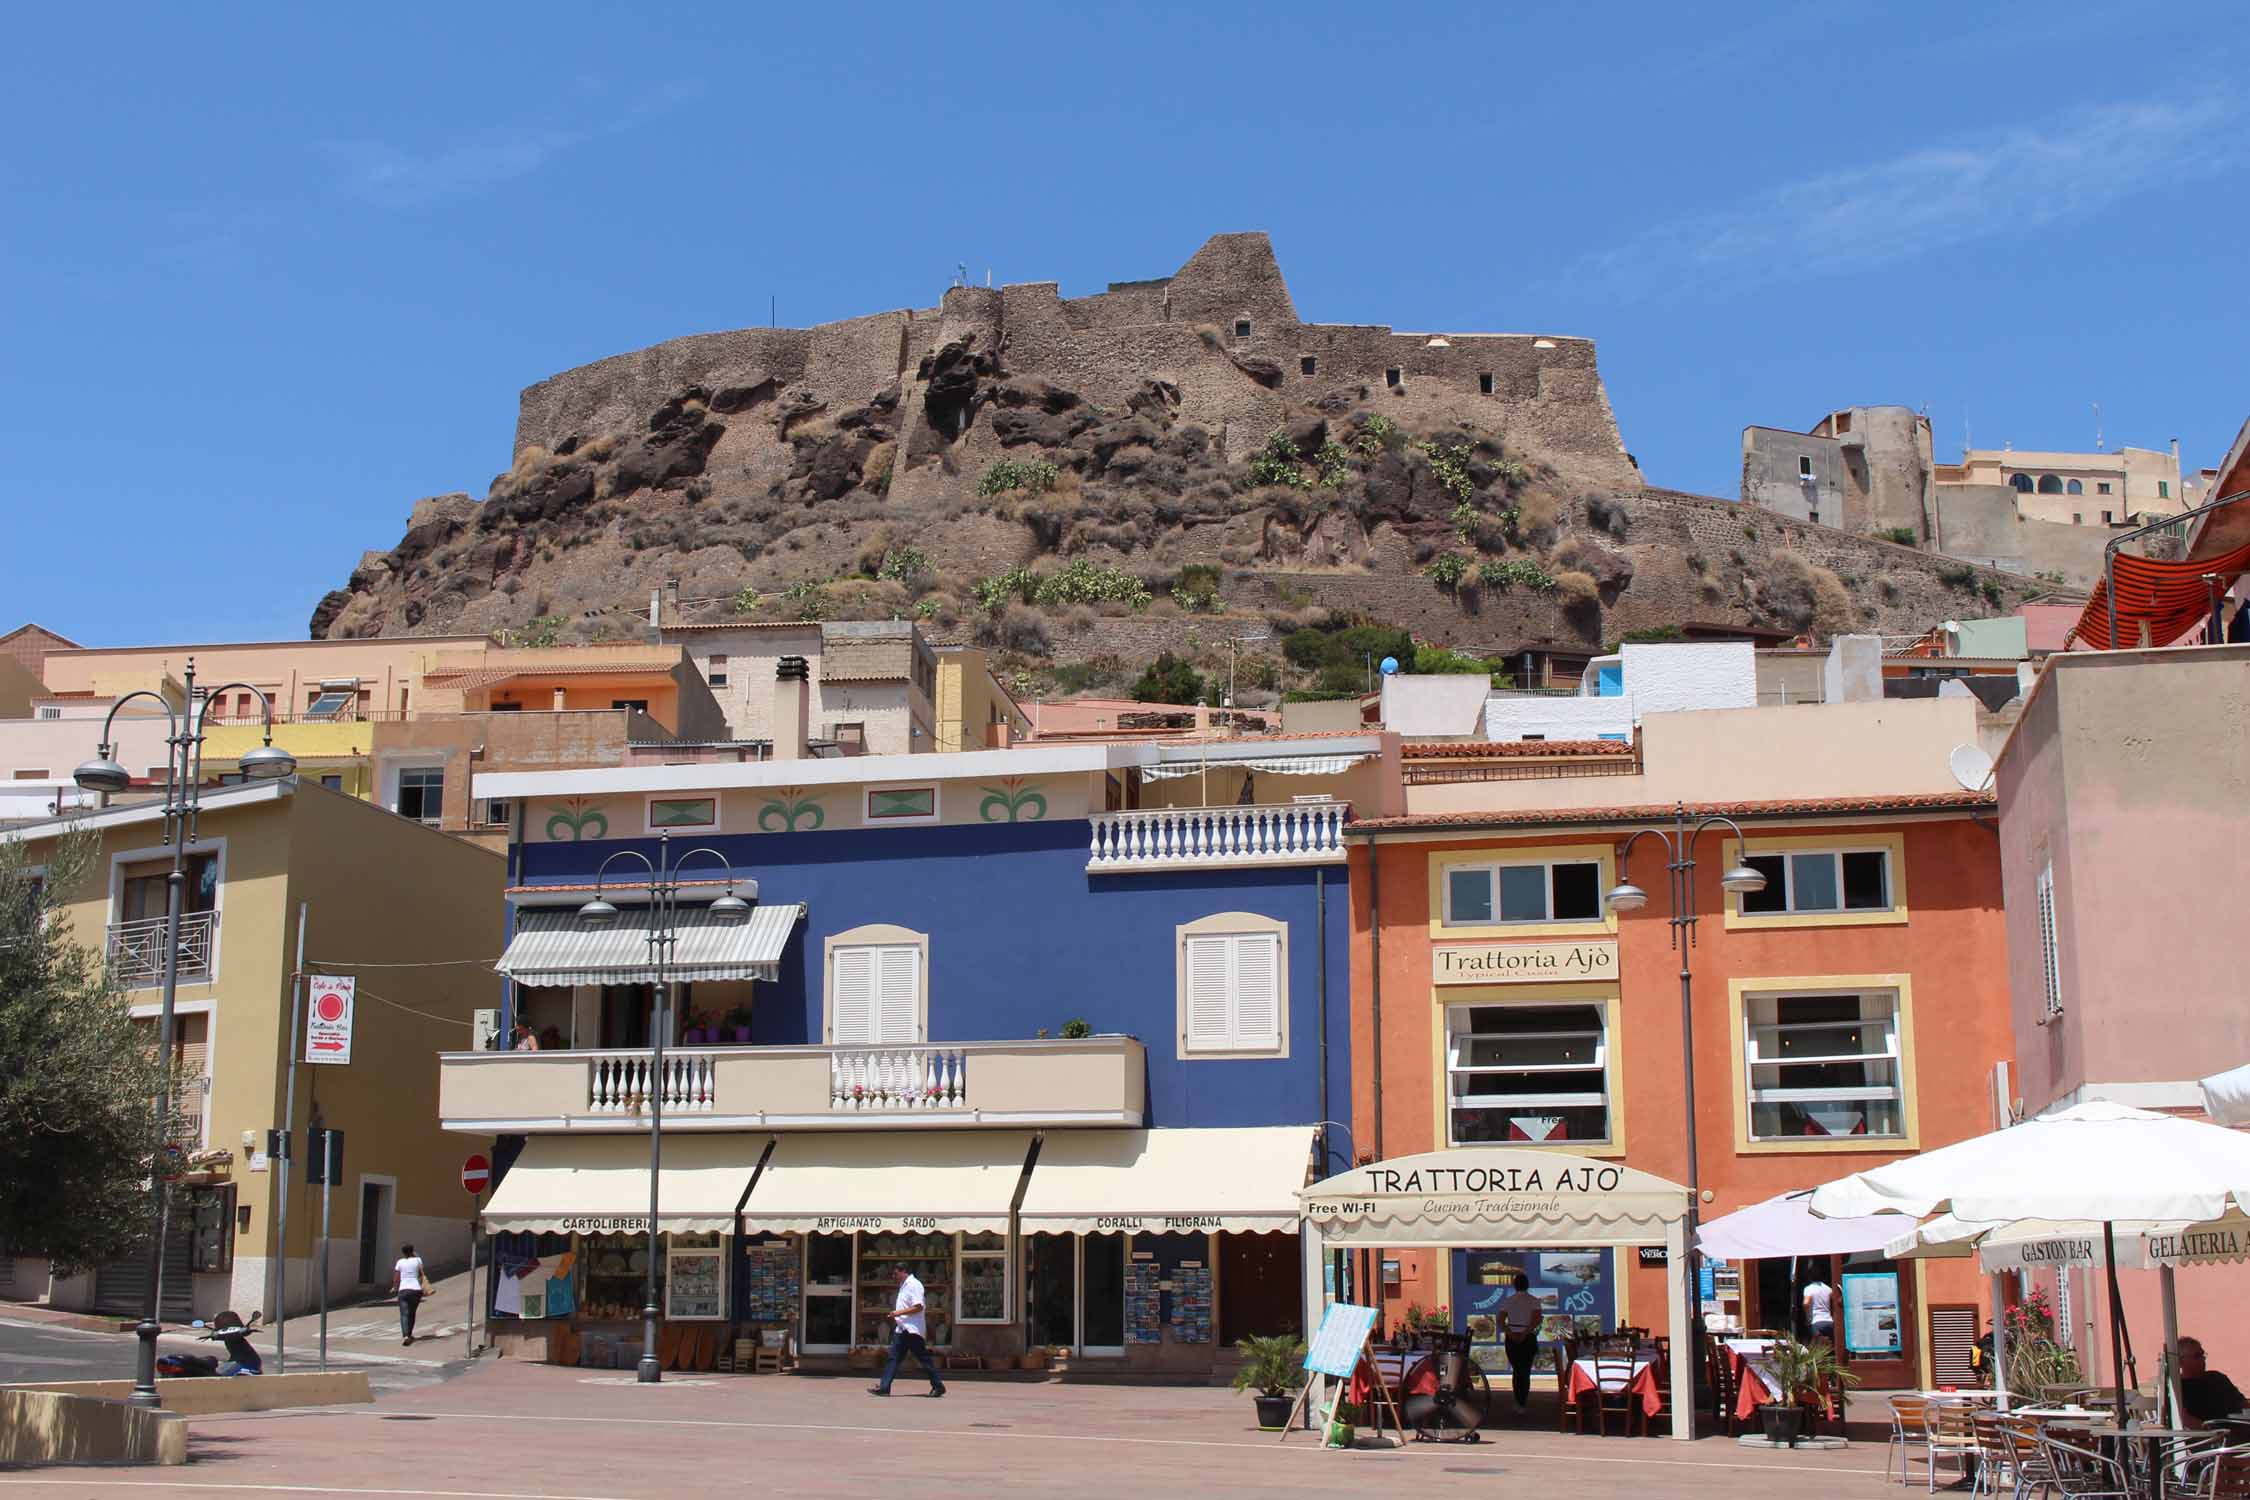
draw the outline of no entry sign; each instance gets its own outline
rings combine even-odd
[[[473,1195],[481,1195],[488,1186],[490,1178],[490,1165],[486,1157],[481,1154],[472,1154],[465,1159],[461,1171],[461,1181],[465,1190]]]
[[[351,1059],[353,1015],[356,981],[351,976],[310,976],[305,1061],[316,1064],[348,1064]]]

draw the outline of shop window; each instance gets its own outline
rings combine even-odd
[[[2034,483],[2030,476],[2021,473],[2010,476],[2008,481],[2012,488],[2021,493],[2031,493],[2034,489]]]
[[[1286,928],[1271,919],[1247,913],[1230,913],[1207,918],[1178,928],[1178,1027],[1181,1055],[1286,1055]]]
[[[702,1234],[672,1233],[665,1235],[665,1316],[668,1321],[719,1321],[726,1316],[727,1263],[721,1237],[716,1231]]]
[[[1750,1137],[1755,1141],[1811,1138],[1903,1137],[1905,1129],[1897,991],[1799,995],[1753,994],[1745,996],[1744,1015]]]
[[[727,686],[729,679],[729,657],[725,654],[714,654],[707,659],[706,678],[708,686],[717,687]]]
[[[719,824],[717,798],[709,796],[684,798],[649,798],[646,805],[647,832],[654,833],[673,831],[704,832],[717,831]]]
[[[434,826],[441,822],[443,809],[445,774],[442,767],[407,767],[399,772],[396,812],[400,815]]]
[[[1875,849],[1748,855],[1743,862],[1767,877],[1763,891],[1741,893],[1739,911],[1743,916],[1891,910],[1894,906],[1888,850]]]
[[[953,1236],[943,1234],[861,1234],[857,1258],[858,1311],[856,1343],[879,1346],[889,1343],[892,1327],[890,1316],[896,1293],[895,1269],[901,1264],[923,1284],[929,1345],[941,1347],[951,1345],[956,1286],[954,1275],[955,1251]]]
[[[2042,864],[2036,884],[2037,910],[2042,967],[2042,986],[2045,1015],[2051,1018],[2062,1013],[2062,974],[2053,868],[2051,860]]]
[[[647,1237],[640,1233],[606,1233],[580,1236],[578,1243],[581,1273],[579,1292],[583,1316],[596,1321],[639,1320],[644,1303]],[[668,1257],[657,1262],[657,1305],[665,1306]]]
[[[839,1046],[915,1045],[926,1038],[925,969],[927,938],[898,929],[884,928],[844,934],[830,941],[827,1032],[828,1043]]]
[[[1004,1233],[965,1234],[960,1241],[958,1322],[965,1323],[1009,1323],[1008,1240]]]
[[[1589,860],[1476,866],[1454,866],[1447,869],[1444,890],[1444,923],[1448,926],[1480,926],[1602,919],[1600,862]]]
[[[1607,1006],[1599,1002],[1567,1005],[1463,1005],[1448,1007],[1446,1077],[1449,1145],[1504,1142],[1604,1142],[1610,1139]]]

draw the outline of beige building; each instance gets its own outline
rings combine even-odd
[[[499,1006],[500,984],[483,962],[501,951],[504,861],[497,855],[296,778],[207,791],[189,856],[175,1035],[179,1086],[175,1136],[186,1156],[188,1205],[166,1238],[166,1318],[279,1307],[274,1271],[285,1253],[292,1310],[314,1302],[320,1189],[305,1186],[302,1161],[293,1172],[285,1249],[275,1221],[277,1167],[265,1157],[266,1131],[283,1124],[292,1046],[288,1022],[300,913],[307,970],[359,980],[349,1064],[297,1067],[295,1139],[316,1123],[344,1131],[343,1179],[333,1187],[326,1273],[332,1298],[386,1284],[399,1244],[410,1242],[435,1265],[466,1260],[469,1201],[457,1184],[458,1142],[448,1142],[435,1121],[438,1054],[472,1046],[475,1012]],[[72,940],[105,953],[109,973],[154,1036],[160,1001],[166,877],[171,866],[160,806],[144,803],[83,812],[0,835],[23,844],[35,869],[68,829],[89,829],[100,841],[99,863],[64,908]],[[68,1279],[49,1278],[44,1262],[15,1261],[13,1291],[63,1307],[137,1313],[145,1295],[145,1261],[137,1257]]]
[[[2118,450],[2074,453],[2024,450],[1967,450],[1959,463],[1935,465],[1933,480],[1938,487],[2005,485],[2015,492],[2017,509],[2023,520],[2087,526],[2122,526],[2132,517],[2177,513],[2187,508],[2176,442],[2167,451],[2127,447]]]

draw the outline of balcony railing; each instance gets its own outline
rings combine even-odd
[[[667,1129],[718,1130],[797,1126],[1140,1125],[1145,1115],[1145,1048],[1134,1037],[1101,1037],[882,1047],[718,1046],[668,1047],[660,1070],[649,1049],[448,1053],[440,1059],[440,1116],[446,1129],[485,1134],[568,1130],[627,1131],[646,1128],[654,1104],[661,1099]]]
[[[111,924],[108,929],[107,961],[112,979],[124,987],[142,987],[163,983],[165,964],[164,946],[166,919],[161,917]],[[184,913],[181,918],[178,978],[183,982],[203,982],[210,977],[216,921],[216,912]]]
[[[1349,815],[1349,804],[1338,801],[1285,804],[1164,809],[1098,814],[1093,817],[1088,872],[1125,873],[1199,867],[1303,865],[1344,861],[1346,853],[1342,832]]]

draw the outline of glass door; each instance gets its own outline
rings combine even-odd
[[[848,1349],[852,1340],[854,1236],[818,1234],[806,1238],[804,1289],[804,1322],[801,1342],[804,1349],[839,1353]]]
[[[1120,1233],[1085,1235],[1080,1242],[1082,1249],[1082,1352],[1091,1355],[1124,1355],[1126,1238]]]
[[[1030,1345],[1076,1348],[1077,1247],[1075,1237],[1062,1234],[1037,1234],[1025,1236],[1024,1314]]]

